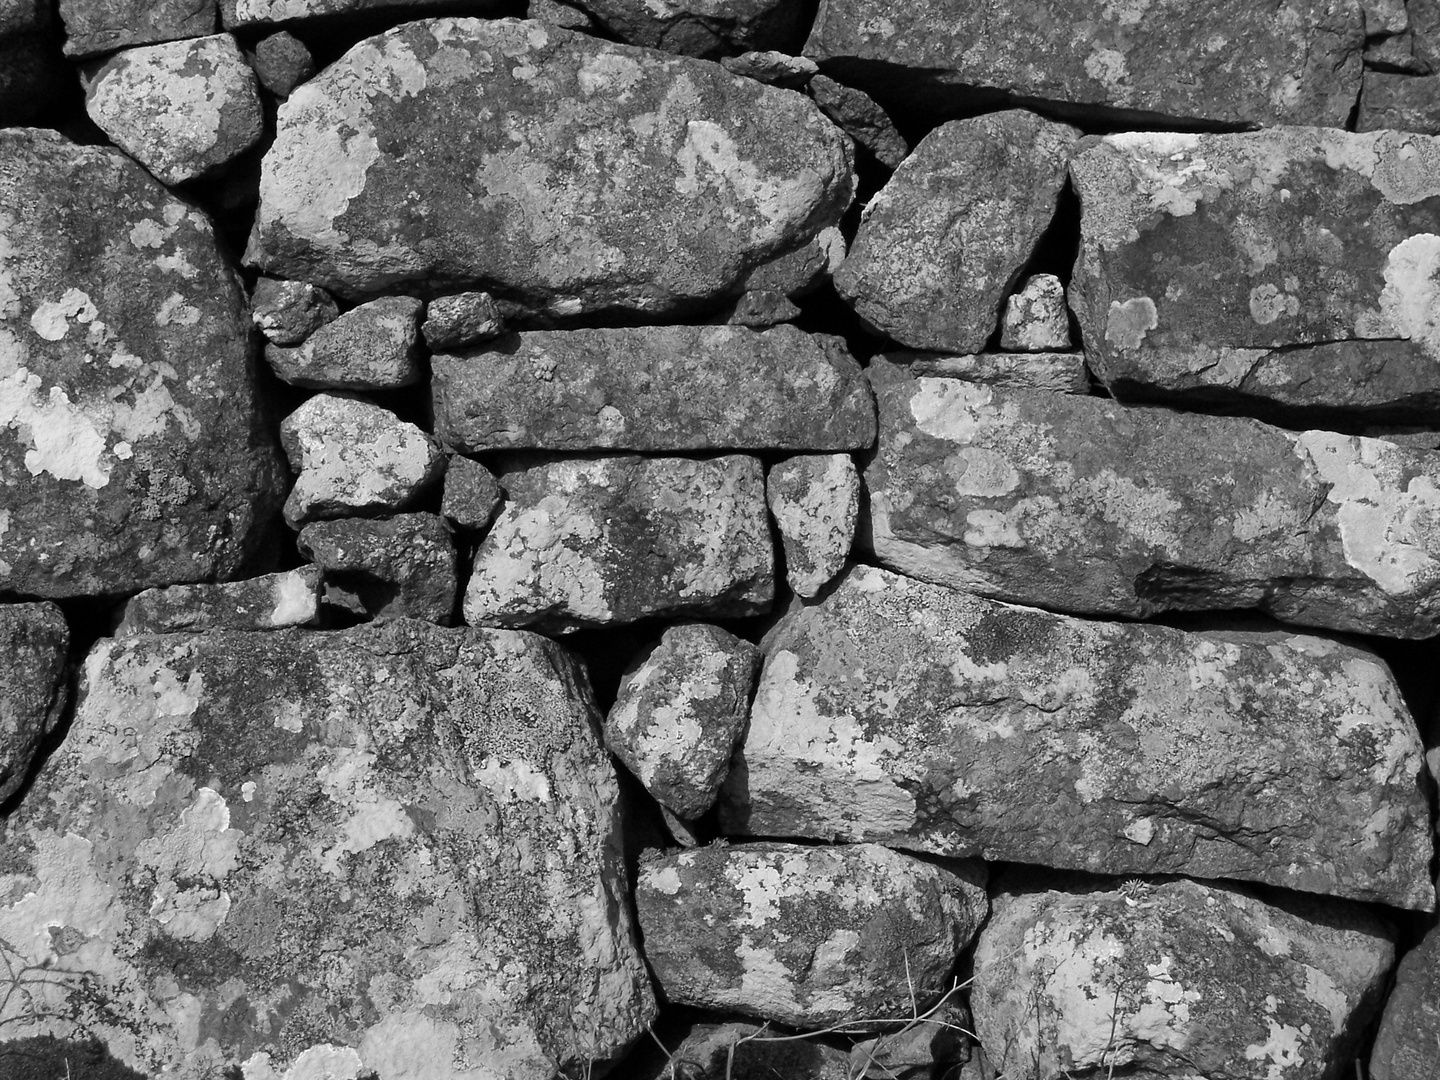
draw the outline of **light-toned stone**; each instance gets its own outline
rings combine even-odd
[[[316,74],[316,66],[312,55],[304,43],[287,31],[280,31],[263,37],[254,47],[252,65],[262,86],[271,93],[282,99],[287,98],[296,87]]]
[[[382,298],[357,306],[317,329],[293,349],[272,344],[266,347],[265,358],[278,377],[292,385],[310,388],[365,390],[394,389],[412,384],[422,379],[418,347],[418,321],[423,305],[413,297],[397,296]]]
[[[1001,350],[1031,353],[1070,350],[1069,318],[1063,284],[1052,274],[1038,274],[1028,279],[1022,288],[1007,299],[1002,324]]]
[[[362,16],[366,12],[383,9],[421,16],[429,9],[441,8],[452,9],[463,8],[465,14],[484,17],[497,13],[503,6],[503,0],[217,0],[224,25],[228,28],[260,27],[289,24],[336,16]]]
[[[814,597],[844,568],[853,544],[859,511],[860,481],[856,466],[849,454],[793,456],[773,466],[766,476],[767,503],[781,535],[784,549],[787,580],[794,591],[802,597]]]
[[[315,332],[339,316],[338,305],[328,292],[309,283],[261,277],[257,280],[251,299],[251,318],[268,340],[278,346],[298,345]]]
[[[813,60],[802,56],[794,56],[775,50],[746,52],[734,57],[721,57],[720,64],[733,74],[755,79],[773,85],[795,89],[802,88],[819,70]]]
[[[867,148],[881,164],[892,170],[898,167],[909,152],[907,144],[884,109],[863,91],[836,81],[823,74],[810,79],[809,88],[815,101],[826,114],[859,144]]]
[[[504,322],[493,297],[486,292],[464,292],[436,298],[429,302],[421,329],[426,344],[432,352],[468,347],[498,336],[504,332]]]
[[[319,567],[304,567],[231,583],[183,585],[147,590],[126,601],[114,636],[123,637],[146,634],[235,630],[259,631],[311,625],[318,618],[321,577]]]

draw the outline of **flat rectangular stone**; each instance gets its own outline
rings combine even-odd
[[[213,630],[267,630],[314,624],[319,612],[321,573],[318,567],[308,566],[230,583],[180,585],[146,590],[129,599],[122,609],[120,622],[113,634],[117,637],[157,633],[195,632]]]
[[[1019,353],[995,352],[961,355],[906,350],[887,352],[883,357],[892,363],[904,366],[914,375],[958,378],[999,387],[1044,390],[1085,395],[1091,389],[1083,352],[1053,352]]]

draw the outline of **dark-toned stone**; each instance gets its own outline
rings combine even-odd
[[[59,0],[59,13],[67,35],[64,49],[66,56],[81,57],[110,52],[127,46],[201,37],[215,33],[217,26],[216,0]]]
[[[1391,129],[1440,136],[1440,76],[1418,76],[1366,70],[1355,130],[1363,132]]]
[[[859,144],[867,148],[881,164],[893,170],[899,166],[909,152],[907,144],[884,109],[863,91],[843,84],[824,75],[816,75],[809,81],[809,88],[815,101],[827,115]]]
[[[143,591],[126,602],[114,636],[222,630],[268,630],[313,624],[318,614],[321,577],[318,567],[301,568],[225,584],[180,585]]]
[[[954,378],[1003,388],[1044,390],[1077,394],[1089,394],[1090,379],[1083,354],[1079,352],[989,353],[958,355],[912,351],[892,351],[883,355],[890,363],[900,365],[912,375]]]
[[[818,1039],[797,1039],[767,1025],[741,1022],[722,1024],[696,1024],[668,1056],[659,1071],[644,1074],[642,1080],[774,1080],[777,1076],[789,1080],[853,1080],[845,1052]]]
[[[392,296],[359,305],[315,330],[296,348],[285,348],[272,344],[265,348],[265,358],[280,379],[300,387],[363,390],[395,389],[420,381],[423,373],[419,365],[418,322],[423,304],[412,297]]]
[[[63,613],[54,604],[0,604],[0,653],[6,661],[0,672],[0,805],[20,789],[39,745],[57,721],[68,697],[65,670],[70,635]]]
[[[491,295],[483,292],[466,292],[435,298],[427,306],[421,332],[429,349],[435,352],[467,347],[498,336],[504,332],[503,319]]]
[[[496,478],[486,467],[472,459],[457,455],[450,458],[445,474],[441,514],[461,529],[476,532],[483,530],[491,524],[503,503],[503,493]]]
[[[1432,928],[1422,941],[1404,956],[1395,975],[1395,984],[1389,995],[1368,1063],[1370,1080],[1433,1080],[1440,1072],[1440,1059],[1435,1051],[1440,1044],[1440,928]]]
[[[0,127],[30,123],[67,88],[74,76],[63,61],[57,37],[51,33],[52,9],[49,0],[0,0]]]
[[[313,76],[317,69],[312,55],[304,43],[287,31],[280,31],[263,37],[254,47],[252,65],[262,86],[271,93],[282,99],[287,98],[296,87]]]
[[[722,3],[706,0],[576,0],[577,5],[587,10],[599,25],[626,43],[711,59],[754,51],[777,50],[787,51],[798,47],[804,6],[799,0],[728,0]]]
[[[769,290],[746,291],[728,312],[723,312],[712,321],[716,324],[742,326],[762,330],[797,318],[801,313],[801,309],[783,293]]]
[[[354,595],[368,618],[417,618],[447,626],[454,621],[458,584],[455,547],[442,517],[428,513],[410,513],[379,520],[355,518],[313,522],[302,529],[296,541],[301,554],[323,568],[327,586],[336,586]]]
[[[297,345],[323,326],[337,318],[339,314],[338,305],[327,291],[307,283],[261,277],[257,280],[251,299],[252,319],[269,341],[280,346]]]

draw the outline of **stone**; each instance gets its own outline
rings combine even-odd
[[[482,289],[518,307],[560,318],[609,311],[643,312],[648,320],[715,305],[763,262],[806,245],[818,232],[837,223],[851,201],[854,184],[848,142],[811,102],[796,94],[730,75],[717,65],[635,49],[529,21],[444,18],[411,22],[358,44],[280,106],[276,141],[265,155],[257,219],[245,260],[265,273],[312,281],[354,300],[396,289],[427,296]],[[456,201],[456,177],[464,177],[472,196]]]
[[[77,58],[112,52],[128,46],[197,38],[213,34],[217,29],[217,13],[215,0],[59,0],[58,10],[66,32],[64,55]]]
[[[1411,132],[1432,136],[1440,135],[1440,76],[1418,76],[1367,70],[1357,118],[1356,131],[1371,132],[1389,129]]]
[[[1031,389],[1084,395],[1090,393],[1090,379],[1083,352],[992,353],[960,355],[898,350],[885,353],[884,360],[903,367],[913,375],[951,378],[1012,389]]]
[[[578,459],[514,459],[497,475],[509,498],[476,552],[462,610],[469,625],[528,626],[548,633],[615,625],[653,617],[739,617],[767,612],[774,598],[774,555],[764,508],[763,477],[759,460],[745,455],[691,459],[627,456]]]
[[[507,7],[501,0],[219,0],[219,9],[224,26],[228,29],[272,26],[337,16],[355,16],[380,9],[396,17],[408,17],[399,13],[407,10],[420,17],[429,9],[463,9],[466,15],[489,16]]]
[[[865,92],[820,74],[810,79],[809,88],[814,99],[824,113],[860,145],[868,149],[882,165],[892,170],[898,167],[909,152],[908,145],[885,110]]]
[[[1363,56],[1363,70],[1366,75],[1373,71],[1402,72],[1417,76],[1432,74],[1429,66],[1414,55],[1414,35],[1407,30],[1403,33],[1376,39],[1367,39],[1366,46]],[[1362,83],[1362,108],[1364,92]]]
[[[860,481],[856,466],[848,454],[794,456],[772,466],[766,477],[767,504],[783,541],[787,579],[792,589],[802,597],[813,598],[845,567],[853,544],[859,511]]]
[[[372,619],[416,618],[447,626],[454,622],[458,585],[455,547],[442,517],[429,513],[407,513],[380,520],[353,518],[313,522],[303,527],[296,541],[301,554],[322,568],[327,585],[335,585],[356,596],[365,614]]]
[[[445,473],[441,513],[459,529],[473,532],[483,531],[492,523],[504,500],[504,494],[493,474],[483,465],[472,459],[457,455],[451,457]]]
[[[295,88],[313,76],[317,70],[313,56],[303,42],[287,31],[282,30],[262,38],[254,47],[252,65],[260,84],[272,94],[281,99],[288,98]]]
[[[1365,34],[1369,37],[1389,36],[1408,30],[1409,22],[1405,0],[1361,0]]]
[[[623,42],[711,60],[752,51],[791,50],[800,43],[804,4],[790,0],[664,0],[576,0],[599,24]]]
[[[140,1074],[176,1080],[479,1076],[548,1080],[558,1072],[577,1076],[623,1054],[656,1015],[653,997],[627,909],[617,778],[593,731],[598,718],[576,661],[555,643],[524,633],[446,629],[403,620],[336,631],[225,632],[102,639],[88,657],[75,722],[25,802],[5,821],[6,885],[0,896],[0,939],[20,975],[0,1012],[0,1039],[83,1031]]]
[[[423,373],[419,365],[418,322],[424,304],[413,297],[391,296],[361,304],[317,329],[293,349],[270,344],[265,349],[266,360],[279,378],[293,385],[310,388],[365,390],[395,389],[420,381]]]
[[[257,280],[251,299],[252,319],[269,341],[278,346],[298,345],[315,332],[338,317],[338,305],[328,292],[308,283],[261,277]]]
[[[281,440],[297,479],[284,507],[285,520],[295,529],[312,520],[359,515],[384,515],[406,508],[442,477],[446,457],[434,439],[416,426],[361,398],[322,392],[309,399],[281,422]]]
[[[769,290],[746,291],[735,303],[733,307],[715,320],[716,324],[740,326],[762,330],[795,319],[801,315],[801,309],[783,293]]]
[[[53,131],[0,129],[0,415],[0,593],[55,598],[122,593],[181,582],[226,580],[265,568],[270,524],[283,492],[283,466],[260,412],[243,290],[206,215],[172,195],[126,156],[110,148],[74,145]]]
[[[557,0],[529,0],[527,8],[527,18],[563,29],[581,32],[594,33],[597,28],[591,16],[586,12]]]
[[[0,604],[0,655],[5,656],[5,667],[0,673],[0,806],[6,803],[22,786],[41,743],[59,720],[68,698],[66,664],[71,635],[61,609],[50,603]]]
[[[916,1017],[909,1017],[903,1027],[893,1033],[857,1042],[852,1046],[846,1080],[928,1080],[933,1076],[958,1075],[959,1070],[970,1058],[969,1034],[974,1029],[967,1008],[952,999],[947,999]]]
[[[646,1075],[644,1080],[776,1080],[851,1080],[848,1057],[842,1050],[815,1039],[796,1039],[783,1034],[766,1025],[741,1022],[720,1024],[695,1024],[673,1051],[667,1051],[668,1059],[660,1072]]]
[[[913,1006],[927,1007],[944,993],[956,958],[975,935],[988,910],[984,864],[963,861],[946,869],[873,844],[815,847],[776,843],[716,845],[642,861],[634,895],[647,958],[669,1003],[738,1012],[806,1029],[907,1015]]]
[[[1007,300],[1002,323],[1001,350],[1019,352],[1050,352],[1070,350],[1071,344],[1064,286],[1053,274],[1037,274],[1028,279],[1023,287]]]
[[[432,394],[437,436],[464,454],[504,449],[676,451],[730,449],[846,450],[868,448],[874,441],[873,403],[860,366],[837,336],[808,334],[788,325],[761,332],[731,326],[650,326],[646,327],[523,332],[476,353],[432,357]]]
[[[1440,621],[1440,458],[1385,441],[1321,430],[1289,431],[1246,418],[1200,415],[1124,405],[1100,398],[978,385],[955,379],[917,378],[878,357],[867,370],[879,400],[880,447],[864,473],[870,512],[869,543],[881,564],[915,577],[1005,600],[1079,613],[1141,617],[1165,611],[1258,608],[1289,623],[1397,637],[1432,637]]]
[[[915,851],[1115,874],[1181,873],[1202,878],[1230,878],[1426,911],[1434,907],[1428,813],[1420,779],[1424,766],[1419,734],[1387,667],[1369,652],[1325,639],[1283,632],[1184,632],[1160,625],[1098,622],[999,603],[858,565],[818,604],[794,607],[768,636],[748,730],[721,795],[723,834],[884,843]]]
[[[1421,942],[1404,955],[1396,972],[1394,986],[1389,994],[1370,1055],[1367,1074],[1371,1080],[1429,1080],[1435,1075],[1437,1041],[1440,1037],[1440,930],[1432,927]]]
[[[996,330],[1002,306],[1043,231],[1050,225],[1065,178],[1066,158],[1080,132],[1018,109],[940,125],[924,138],[865,209],[848,257],[834,275],[835,288],[871,329],[910,347],[979,353]]]
[[[1186,880],[1151,883],[1137,880],[1120,884],[1000,892],[977,948],[971,997],[977,1034],[991,1065],[1006,1074],[1054,1080],[1073,1075],[1220,1078],[1238,1077],[1313,1080],[1351,1075],[1351,1060],[1382,995],[1393,954],[1393,930],[1359,905],[1290,899],[1271,905],[1247,893]]]
[[[796,300],[814,292],[827,282],[846,257],[846,243],[840,229],[832,226],[822,230],[800,247],[762,263],[747,275],[742,285],[742,290],[756,292],[777,292]]]
[[[794,56],[775,50],[746,52],[738,56],[721,58],[720,65],[733,74],[755,79],[768,84],[795,89],[803,88],[818,71],[818,65],[806,57]]]
[[[718,627],[700,622],[668,626],[655,646],[632,662],[621,680],[617,696],[605,724],[605,744],[659,803],[683,820],[697,819],[713,806],[745,724],[760,657],[754,645]]]
[[[256,631],[313,625],[318,618],[321,577],[319,567],[302,567],[240,581],[220,584],[179,585],[142,591],[125,603],[114,634],[117,638],[145,634],[160,634],[217,630]]]
[[[429,349],[435,352],[466,347],[500,336],[505,330],[503,319],[491,295],[484,292],[467,292],[434,298],[427,306],[421,333]]]
[[[1098,123],[1165,127],[1180,123],[1344,126],[1359,92],[1364,34],[1360,5],[1350,0],[1286,0],[1264,8],[1239,0],[1195,4],[1185,0],[1157,0],[1144,4],[1118,4],[1108,0],[1038,0],[1032,3],[985,0],[920,0],[899,10],[881,0],[822,0],[804,53],[819,62],[823,72],[880,98],[943,112],[1032,99],[1050,112]]]
[[[125,49],[106,62],[89,83],[85,101],[87,114],[113,141],[164,183],[173,185],[211,175],[259,142],[263,129],[263,117],[255,76],[232,36],[220,35]]]
[[[1418,63],[1419,73],[1428,75],[1440,72],[1440,3],[1435,0],[1407,0],[1406,7],[1413,56]]]

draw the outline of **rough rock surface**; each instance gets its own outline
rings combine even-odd
[[[623,456],[582,459],[518,459],[498,474],[509,500],[476,552],[464,603],[465,621],[472,625],[529,626],[549,632],[617,624],[654,616],[730,617],[764,613],[774,600],[774,556],[764,504],[763,475],[758,459],[740,454],[700,460]]]
[[[1078,394],[1089,394],[1090,379],[1083,352],[991,353],[956,355],[900,350],[884,353],[884,359],[903,368],[914,376],[951,378],[1008,389],[1029,389]]]
[[[486,292],[464,292],[436,298],[428,303],[421,332],[428,347],[435,352],[466,347],[498,336],[504,332],[503,319],[492,297]]]
[[[576,4],[590,13],[596,22],[625,43],[710,59],[756,51],[792,50],[798,45],[804,4],[795,0],[576,0]]]
[[[1412,132],[1433,136],[1440,135],[1440,76],[1421,77],[1378,71],[1367,71],[1356,124],[1356,131],[1369,132],[1390,129]]]
[[[46,603],[0,605],[0,653],[6,661],[0,673],[0,804],[4,803],[20,788],[42,739],[58,720],[68,695],[64,678],[70,635],[64,616],[57,606]]]
[[[1250,895],[1181,879],[1164,883],[1128,882],[1118,888],[1062,888],[1000,893],[976,950],[972,1005],[977,1033],[992,1066],[1006,1074],[1052,1080],[1074,1075],[1122,1075],[1150,1080],[1182,1076],[1199,1080],[1315,1080],[1352,1075],[1352,1056],[1379,1001],[1394,952],[1392,930],[1359,905],[1314,901],[1272,906]]]
[[[835,287],[869,326],[907,346],[978,353],[996,329],[1003,304],[1040,235],[1050,225],[1065,178],[1067,155],[1080,132],[1024,111],[1011,110],[941,125],[923,139],[866,208],[848,257],[834,276]]]
[[[632,328],[537,331],[506,337],[485,351],[432,358],[434,412],[438,437],[466,454],[501,449],[677,451],[723,449],[850,450],[868,448],[874,441],[874,405],[860,366],[837,336],[807,334],[789,325],[762,332],[730,326],[653,326]]]
[[[293,349],[270,344],[265,350],[265,359],[282,380],[300,387],[362,390],[399,388],[420,381],[423,372],[418,362],[418,321],[423,305],[418,299],[396,295],[361,304],[314,331]]]
[[[1002,323],[1001,348],[1008,351],[1029,352],[1048,352],[1069,350],[1071,344],[1064,286],[1056,276],[1048,274],[1037,274],[1027,280],[1023,287],[1007,300]]]
[[[1026,3],[985,0],[920,0],[898,8],[882,0],[823,0],[804,51],[828,73],[880,97],[945,109],[988,104],[1006,95],[1043,102],[1047,108],[1110,123],[1138,121],[1157,127],[1162,120],[1235,124],[1315,124],[1343,127],[1359,93],[1364,40],[1361,8],[1352,0],[1289,0],[1263,7],[1244,0],[1117,2],[1113,0],[1036,0]]]
[[[1324,639],[1281,633],[1187,633],[1161,626],[1090,621],[1002,604],[868,567],[855,567],[821,603],[792,610],[769,636],[748,730],[722,794],[722,825],[728,833],[893,843],[917,850],[1109,873],[1171,873],[1261,881],[1284,887],[1429,910],[1436,899],[1427,869],[1431,851],[1419,734],[1387,668],[1371,654]]]
[[[817,65],[810,59],[773,50],[747,52],[735,57],[723,57],[720,62],[722,67],[734,74],[755,79],[772,85],[798,89],[803,88],[818,71]]]
[[[1433,1080],[1440,1065],[1436,1050],[1440,1048],[1440,929],[1432,928],[1423,940],[1403,957],[1395,976],[1395,984],[1387,1001],[1368,1063],[1369,1080]]]
[[[944,992],[956,958],[974,936],[988,911],[983,864],[960,863],[947,870],[874,844],[822,847],[761,843],[733,847],[714,846],[643,861],[634,894],[647,957],[665,997],[672,1003],[735,1011],[799,1027],[811,1028],[907,1013],[914,1002],[924,1009]]]
[[[444,480],[441,513],[460,529],[473,532],[485,529],[492,523],[504,499],[504,495],[494,475],[483,465],[471,459],[456,455],[450,458]]]
[[[656,800],[682,819],[695,819],[711,808],[729,768],[731,756],[746,722],[760,656],[754,645],[716,626],[690,622],[668,627],[657,644],[634,662],[624,676],[605,724],[605,743]]]
[[[338,305],[328,292],[308,283],[261,277],[257,280],[251,299],[251,318],[269,341],[280,346],[297,345],[339,315]]]
[[[801,313],[801,309],[783,293],[770,290],[745,291],[735,302],[731,309],[715,317],[713,324],[742,326],[762,330],[797,318]]]
[[[863,91],[843,84],[824,75],[817,75],[809,81],[809,89],[818,106],[858,144],[867,148],[881,164],[893,170],[902,162],[909,152],[907,144],[884,109]]]
[[[0,592],[57,597],[119,592],[185,581],[234,577],[256,560],[280,496],[280,461],[258,415],[244,294],[205,215],[180,201],[119,151],[72,144],[54,132],[20,129],[0,133],[0,406]]]
[[[493,14],[503,6],[502,0],[219,0],[219,9],[223,23],[228,28],[276,25],[332,16],[359,15],[378,9],[388,9],[392,14],[397,10],[409,9],[419,16],[428,8],[467,8],[466,13],[481,16]]]
[[[408,513],[380,520],[357,518],[312,522],[301,531],[296,541],[301,554],[323,568],[327,587],[338,587],[354,595],[363,611],[371,618],[417,618],[444,625],[453,623],[458,589],[457,555],[448,529],[440,516],[428,513]]]
[[[982,386],[954,379],[917,378],[878,358],[868,370],[880,408],[880,448],[866,470],[873,549],[882,563],[905,573],[1007,600],[1084,613],[1140,616],[1162,611],[1258,607],[1288,622],[1404,637],[1431,637],[1440,622],[1440,458],[1383,441],[1322,431],[1285,431],[1254,420],[1125,407],[1102,399]]]
[[[787,579],[792,589],[802,597],[813,598],[844,568],[853,544],[859,510],[860,478],[852,458],[846,454],[804,455],[786,459],[769,469],[766,480],[766,501],[782,538]]]
[[[839,227],[829,225],[799,247],[763,262],[747,275],[741,285],[744,290],[757,292],[772,291],[796,299],[812,293],[823,285],[843,262],[847,254],[845,239]]]
[[[304,567],[226,584],[179,585],[143,591],[125,603],[114,636],[222,630],[271,630],[312,624],[318,616],[321,575],[318,567]]]
[[[847,140],[811,102],[796,94],[730,75],[716,65],[613,44],[528,21],[447,19],[412,22],[357,45],[281,105],[275,143],[265,156],[258,216],[246,259],[266,272],[320,283],[352,297],[403,284],[432,296],[472,288],[559,315],[609,309],[632,309],[654,315],[696,307],[734,291],[757,264],[801,245],[842,215],[854,191]],[[457,183],[473,197],[456,201]]]
[[[110,52],[126,46],[201,37],[213,34],[217,28],[216,0],[59,0],[58,9],[67,35],[64,50],[67,56],[80,57]]]
[[[313,56],[303,42],[287,31],[281,31],[262,38],[254,47],[252,65],[262,86],[271,93],[282,99],[287,98],[296,87],[313,76],[317,70]]]

